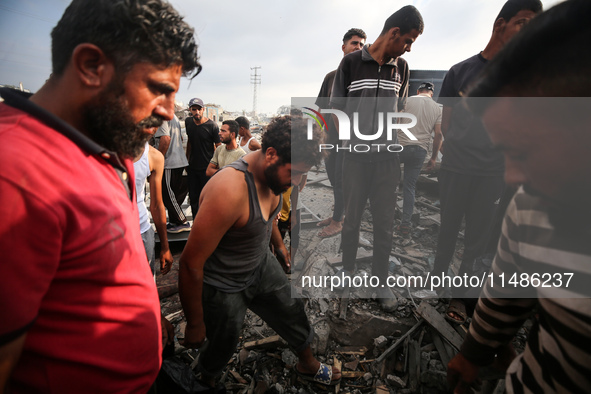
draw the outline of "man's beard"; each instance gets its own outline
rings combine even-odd
[[[265,175],[267,185],[275,195],[279,195],[283,193],[289,189],[289,185],[285,185],[281,183],[278,177],[278,164],[273,164],[265,169],[264,173]]]
[[[121,158],[135,158],[143,151],[145,143],[153,136],[145,132],[145,128],[160,127],[164,119],[159,116],[149,116],[136,124],[123,97],[123,82],[113,81],[107,88],[94,99],[82,108],[85,130],[92,140],[107,149],[116,152]]]

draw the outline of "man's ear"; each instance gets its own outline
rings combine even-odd
[[[279,159],[276,149],[272,147],[268,147],[266,151],[265,152],[265,160],[267,163],[272,165],[276,163]]]
[[[504,19],[504,18],[501,17],[496,20],[493,26],[493,32],[501,31],[503,29],[506,22]]]
[[[394,39],[395,38],[399,35],[400,35],[400,28],[398,27],[394,27],[389,30],[389,34],[390,38]]]
[[[100,48],[93,44],[89,43],[83,43],[76,46],[72,54],[71,62],[75,72],[79,79],[82,85],[89,87],[99,88],[106,85],[112,78],[114,73],[114,65]]]

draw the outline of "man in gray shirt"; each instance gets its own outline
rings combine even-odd
[[[162,180],[162,195],[165,206],[168,212],[169,223],[167,225],[167,231],[171,233],[179,233],[183,231],[190,231],[190,226],[184,213],[181,206],[188,193],[188,186],[186,178],[183,176],[183,172],[188,165],[182,142],[181,128],[179,120],[175,115],[172,120],[164,122],[155,135],[157,142],[157,148],[165,156],[164,172]]]

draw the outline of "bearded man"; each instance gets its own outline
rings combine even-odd
[[[73,0],[52,32],[52,74],[45,85],[34,95],[4,89],[0,90],[4,103],[0,104],[0,133],[3,142],[0,148],[0,247],[4,254],[0,287],[0,391],[20,392],[146,392],[157,376],[161,361],[161,320],[159,300],[139,231],[132,158],[138,155],[157,128],[174,115],[174,96],[179,87],[181,75],[194,76],[200,71],[193,31],[169,4],[158,0]]]

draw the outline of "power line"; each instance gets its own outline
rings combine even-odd
[[[44,18],[35,14],[24,11],[14,9],[7,7],[3,5],[0,5],[0,9],[18,14],[25,16],[43,21],[50,23],[54,23],[55,21]]]

